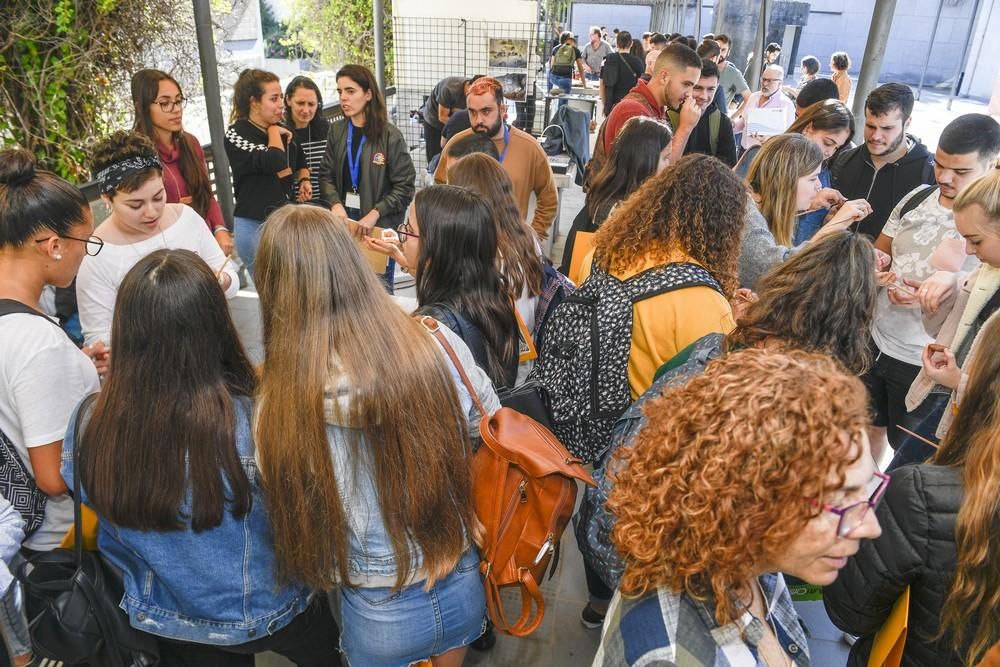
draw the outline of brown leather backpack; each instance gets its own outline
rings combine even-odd
[[[436,321],[425,317],[420,321],[436,338],[448,354],[482,416],[479,429],[483,443],[473,458],[473,486],[475,511],[484,528],[481,569],[484,576],[489,617],[498,630],[516,636],[525,636],[536,630],[543,620],[545,605],[539,586],[559,545],[562,534],[574,511],[578,481],[596,487],[580,460],[571,456],[550,431],[533,419],[510,408],[502,407],[492,416],[487,416],[465,371]],[[500,596],[500,588],[517,585],[521,592],[521,611],[518,619],[511,624],[505,617]],[[533,619],[531,614],[532,600],[537,609]]]

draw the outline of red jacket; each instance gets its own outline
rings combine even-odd
[[[609,156],[614,141],[625,122],[631,118],[638,116],[652,117],[661,120],[665,118],[662,106],[649,89],[646,81],[640,80],[634,88],[619,102],[613,108],[605,123],[603,141],[604,154]]]

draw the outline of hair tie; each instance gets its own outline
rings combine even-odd
[[[158,156],[144,156],[140,155],[130,157],[110,165],[98,172],[95,177],[99,184],[100,194],[107,195],[114,191],[125,178],[135,172],[154,167],[162,170],[162,164]]]

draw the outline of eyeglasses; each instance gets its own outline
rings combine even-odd
[[[870,495],[868,500],[862,501],[843,507],[834,507],[827,504],[823,504],[823,509],[839,516],[839,520],[837,528],[837,536],[843,538],[847,537],[861,526],[865,519],[869,510],[874,509],[880,501],[890,481],[890,476],[877,471],[873,476],[880,480],[876,488]]]
[[[163,112],[168,113],[176,110],[183,109],[187,106],[188,99],[182,96],[174,100],[164,99],[157,100],[153,103],[158,105]]]
[[[410,223],[406,222],[401,225],[398,229],[398,235],[401,243],[405,242],[409,238],[413,238],[418,239],[421,237],[416,234],[409,231],[410,227]]]
[[[54,238],[60,238],[78,241],[84,243],[86,247],[86,254],[90,256],[95,256],[99,254],[104,245],[104,241],[100,238],[93,235],[85,239],[66,235],[55,235],[45,238],[35,240],[35,243],[42,243]]]
[[[779,78],[762,78],[762,82],[769,83],[773,83],[780,82],[783,80]]]

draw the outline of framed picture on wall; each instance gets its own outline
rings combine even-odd
[[[524,101],[526,97],[527,77],[526,73],[508,73],[494,75],[501,84],[503,88],[504,97],[509,100],[518,101]]]
[[[488,67],[493,68],[526,68],[528,63],[528,47],[529,41],[525,39],[507,39],[489,38]]]

